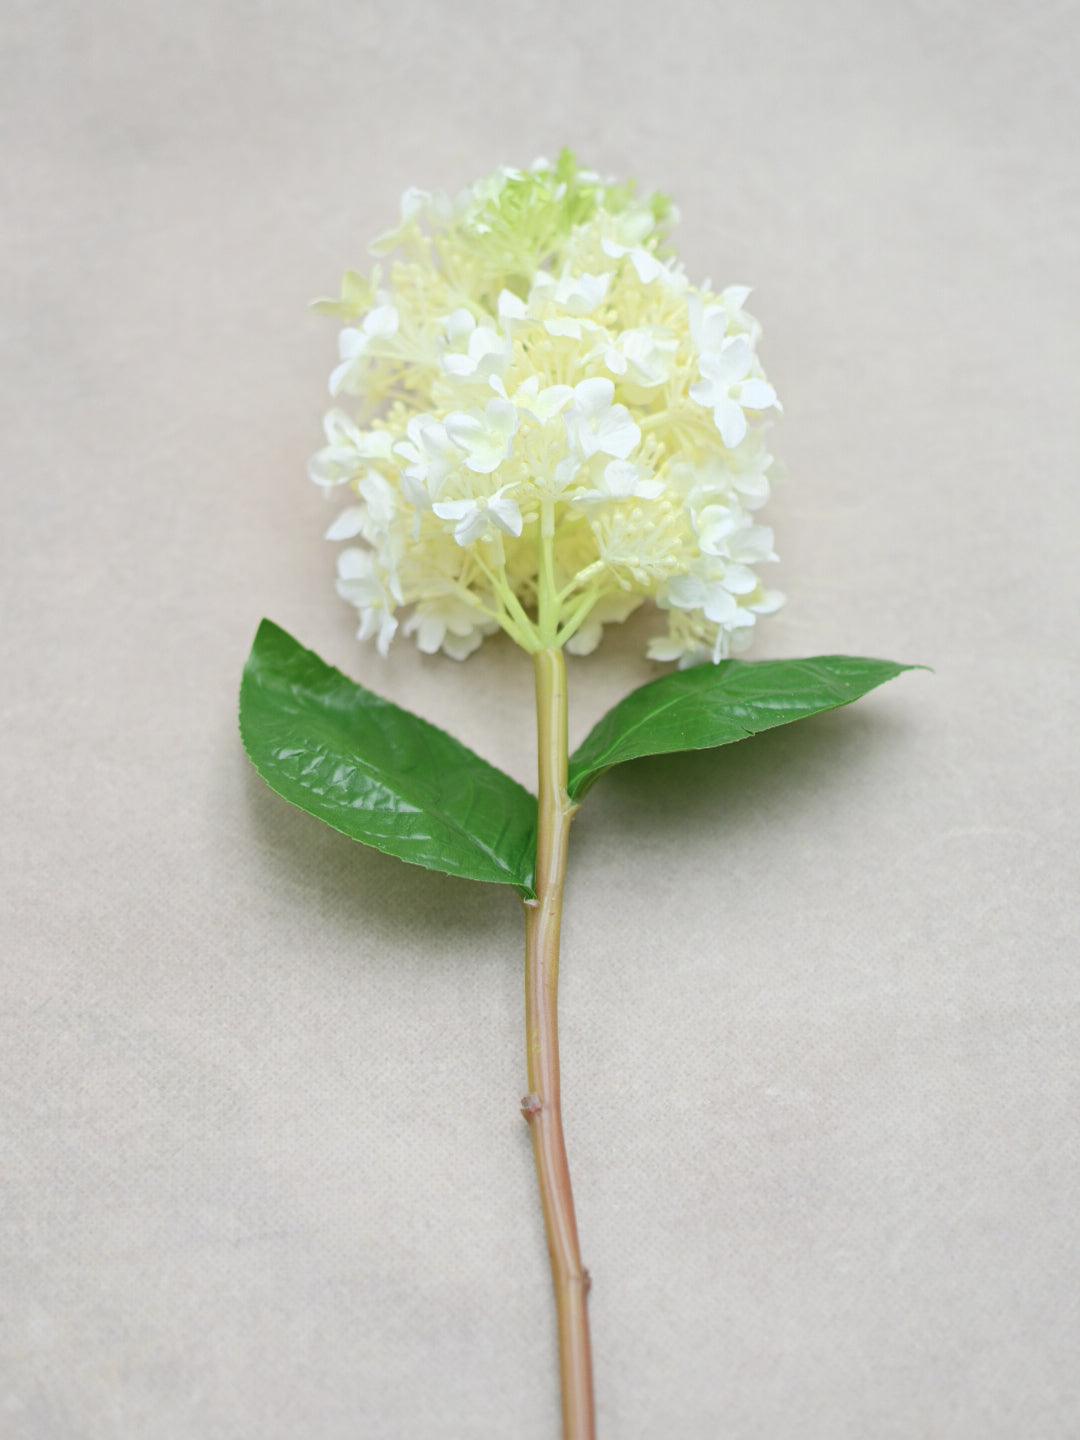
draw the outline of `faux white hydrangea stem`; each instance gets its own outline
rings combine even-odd
[[[595,1440],[590,1338],[587,1309],[588,1275],[582,1264],[562,1120],[557,1015],[557,997],[561,921],[570,823],[576,808],[567,794],[568,757],[566,668],[562,650],[546,646],[535,653],[539,792],[535,900],[526,904],[526,1020],[528,1092],[521,1105],[530,1127],[552,1270],[557,1312],[564,1440]]]
[[[491,568],[477,549],[475,557],[478,568],[486,578],[500,608],[496,618],[499,625],[520,647],[531,653],[539,649],[540,641],[532,622],[514,593],[507,580],[504,561],[500,558],[497,570]]]
[[[543,497],[540,508],[538,569],[537,584],[537,608],[539,636],[546,648],[555,646],[561,611],[558,589],[555,579],[554,547],[556,528],[554,502],[548,497]]]

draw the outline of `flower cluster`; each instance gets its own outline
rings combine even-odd
[[[326,535],[348,543],[338,556],[338,591],[360,611],[360,634],[386,653],[400,622],[423,651],[464,658],[500,627],[527,650],[563,645],[576,654],[594,650],[606,624],[622,621],[648,598],[667,615],[667,631],[648,645],[652,658],[688,665],[743,649],[758,617],[776,611],[783,597],[762,585],[755,567],[775,559],[772,532],[753,518],[769,496],[768,426],[780,404],[757,359],[758,324],[744,309],[749,291],[692,286],[667,243],[671,204],[585,171],[565,152],[554,165],[539,160],[527,171],[503,168],[452,201],[442,194],[407,190],[398,227],[371,246],[379,258],[369,279],[348,271],[340,298],[317,306],[345,321],[329,389],[337,404],[325,418],[325,445],[310,461],[311,480],[352,493]]]

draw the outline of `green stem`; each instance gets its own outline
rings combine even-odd
[[[588,1276],[582,1264],[562,1121],[557,1016],[557,996],[561,922],[570,822],[576,809],[567,792],[568,763],[566,670],[562,651],[546,647],[535,652],[539,794],[536,869],[536,900],[526,902],[526,954],[525,977],[528,1092],[521,1105],[530,1127],[555,1292],[561,1381],[563,1440],[595,1440],[591,1355],[587,1306]]]
[[[554,570],[555,505],[549,497],[542,500],[540,515],[537,590],[537,609],[540,640],[546,646],[553,646],[559,619],[560,602]]]
[[[597,560],[576,574],[570,582],[558,592],[557,599],[560,606],[577,590],[579,589],[596,575],[600,574],[604,568],[604,560]]]
[[[556,645],[561,648],[573,636],[588,617],[600,597],[599,592],[599,586],[593,585],[582,597],[577,607],[572,611],[558,631],[555,640]]]
[[[515,595],[506,578],[504,565],[500,558],[500,573],[496,574],[483,559],[478,549],[474,549],[473,558],[491,586],[493,595],[503,609],[498,622],[517,644],[529,653],[534,653],[541,645],[534,626]]]

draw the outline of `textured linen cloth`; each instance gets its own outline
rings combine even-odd
[[[777,445],[790,473],[771,508],[790,606],[762,627],[757,657],[850,652],[932,663],[851,708],[719,753],[625,767],[592,791],[573,835],[561,998],[567,1126],[591,1296],[603,1440],[1069,1440],[1080,1433],[1080,1149],[1077,1130],[1080,969],[1075,941],[1078,285],[1078,6],[955,3],[372,4],[8,2],[0,20],[3,124],[2,719],[3,966],[0,1434],[21,1440],[551,1440],[558,1423],[550,1284],[524,1123],[520,909],[511,894],[426,873],[351,844],[273,797],[246,765],[235,728],[235,689],[262,613],[371,686],[439,722],[525,782],[533,780],[531,668],[506,642],[459,666],[399,644],[388,664],[353,641],[354,615],[333,593],[327,509],[304,478],[335,353],[335,328],[304,311],[389,223],[406,184],[448,187],[571,142],[588,163],[670,189],[684,211],[679,241],[692,275],[754,284],[767,364],[787,406]],[[645,618],[570,669],[574,742],[618,695],[648,677]]]

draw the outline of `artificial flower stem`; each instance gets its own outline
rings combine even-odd
[[[554,570],[555,507],[550,498],[545,497],[541,504],[538,544],[537,605],[537,626],[542,647],[553,647],[557,645],[556,635],[561,611]]]
[[[563,623],[556,636],[556,644],[561,648],[571,639],[588,617],[597,602],[599,595],[599,586],[593,585],[580,600],[578,605]]]
[[[561,920],[570,823],[576,808],[568,796],[567,700],[565,659],[560,648],[542,648],[534,656],[537,714],[539,796],[536,867],[536,899],[526,902],[526,1020],[528,1092],[521,1105],[530,1127],[556,1299],[564,1440],[595,1440],[591,1355],[587,1308],[588,1275],[582,1264],[561,1113],[557,1012],[557,995]]]
[[[604,566],[603,561],[595,561],[577,574],[556,596],[557,602],[561,605],[575,592],[603,570]]]
[[[497,622],[518,646],[530,653],[535,653],[539,645],[539,639],[529,618],[506,580],[504,565],[500,559],[500,573],[496,574],[488,565],[477,550],[473,557],[490,584],[493,594],[501,606],[501,612]]]

